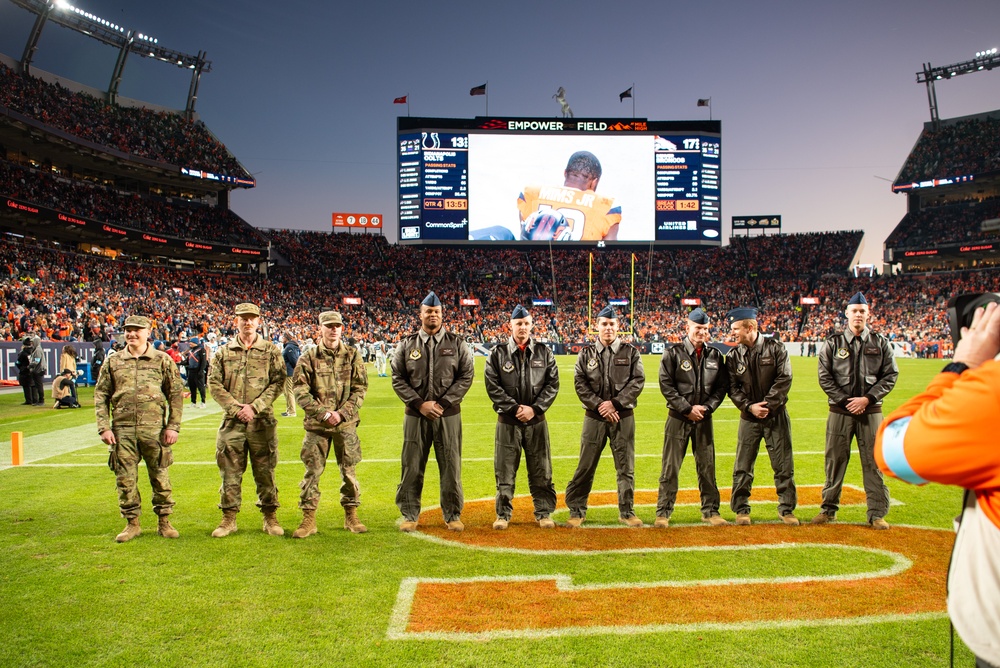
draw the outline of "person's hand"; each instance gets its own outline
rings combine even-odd
[[[341,423],[343,419],[340,413],[336,411],[332,411],[329,416],[326,420],[326,423],[332,426],[335,426]]]
[[[517,419],[524,423],[526,423],[533,419],[535,415],[534,409],[530,406],[524,405],[519,405],[516,414]]]
[[[101,432],[100,437],[103,442],[108,445],[116,445],[116,439],[112,430],[109,429]]]
[[[961,338],[956,346],[953,358],[953,362],[966,364],[970,368],[975,368],[984,362],[994,358],[1000,351],[1000,310],[1000,304],[994,303],[988,303],[985,308],[976,309],[971,325],[961,329]]]
[[[866,397],[854,397],[849,400],[846,405],[846,409],[851,413],[857,415],[863,414],[870,403],[869,399]]]
[[[170,429],[166,429],[163,433],[162,442],[163,440],[163,445],[168,446],[174,445],[178,440],[179,435],[177,431]]]
[[[256,412],[251,404],[242,404],[241,408],[236,417],[245,423],[248,423],[254,419]]]
[[[758,403],[750,405],[750,411],[753,416],[759,419],[763,419],[768,417],[769,412],[767,407],[767,403],[762,401]]]
[[[615,407],[612,401],[607,400],[598,405],[598,412],[604,419],[609,419],[610,415],[617,412]]]
[[[707,407],[703,405],[694,405],[691,409],[687,416],[690,421],[697,422],[703,420],[706,414]]]
[[[421,414],[427,419],[434,420],[440,418],[443,413],[443,408],[435,401],[422,402],[419,409]]]

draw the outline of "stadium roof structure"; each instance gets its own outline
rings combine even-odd
[[[916,74],[918,83],[924,83],[927,88],[928,101],[930,109],[931,121],[936,128],[940,122],[934,82],[984,70],[989,71],[996,67],[1000,67],[1000,54],[996,47],[988,50],[977,52],[974,59],[969,60],[942,67],[934,67],[929,63],[924,63],[922,71]]]
[[[118,90],[128,56],[133,53],[141,57],[156,59],[193,72],[184,112],[189,119],[193,116],[201,74],[211,71],[211,62],[206,59],[206,53],[200,50],[197,55],[192,55],[158,45],[158,39],[133,29],[128,29],[71,5],[67,0],[10,0],[16,5],[36,15],[36,19],[28,38],[20,64],[23,73],[28,75],[43,27],[49,21],[93,38],[120,51],[114,67],[107,92],[107,101],[113,104],[117,102]]]

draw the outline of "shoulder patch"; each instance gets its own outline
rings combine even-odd
[[[597,359],[596,358],[592,358],[588,361],[587,366],[587,370],[592,370],[597,368],[599,363]]]
[[[417,360],[421,358],[422,354],[420,350],[418,349],[413,349],[409,355],[410,360]]]
[[[739,362],[736,367],[737,373],[742,374],[746,371],[746,366],[743,362]]]
[[[509,373],[513,371],[515,367],[514,366],[512,362],[508,360],[504,364],[502,368],[503,371]]]
[[[694,368],[693,367],[690,361],[685,359],[681,362],[680,367],[683,371],[690,371]]]
[[[835,354],[836,358],[840,359],[844,359],[848,358],[850,354],[849,350],[845,347],[840,347]]]

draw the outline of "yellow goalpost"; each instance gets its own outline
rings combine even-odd
[[[631,267],[630,270],[629,309],[629,329],[619,329],[619,334],[629,335],[633,335],[635,321],[634,317],[635,307],[635,266],[636,258],[634,252],[630,256]],[[593,253],[590,253],[588,267],[588,329],[591,334],[597,334],[594,324],[593,307]]]

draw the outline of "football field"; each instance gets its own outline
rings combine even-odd
[[[186,410],[171,472],[179,541],[158,537],[144,467],[140,470],[143,534],[127,544],[113,542],[125,523],[118,515],[114,479],[94,426],[92,388],[80,388],[82,409],[61,411],[20,406],[21,394],[0,394],[0,666],[385,666],[412,665],[481,666],[948,666],[949,630],[944,601],[952,522],[961,509],[962,490],[933,485],[920,488],[888,480],[893,501],[886,533],[868,529],[856,449],[852,459],[837,524],[818,528],[807,523],[819,510],[827,406],[816,379],[816,358],[792,358],[794,378],[789,407],[802,527],[786,527],[778,521],[770,466],[763,444],[757,463],[751,527],[708,527],[701,524],[693,459],[686,457],[670,529],[627,529],[617,523],[614,464],[605,448],[584,529],[567,529],[562,495],[576,465],[583,412],[572,388],[573,356],[558,357],[562,388],[548,415],[558,506],[555,531],[541,531],[532,520],[529,498],[518,498],[510,530],[493,532],[493,415],[482,380],[483,357],[476,360],[476,380],[462,407],[466,532],[447,533],[437,507],[438,477],[432,455],[427,471],[419,533],[399,533],[394,496],[400,473],[402,408],[389,383],[372,372],[359,430],[364,460],[358,467],[367,535],[345,532],[338,499],[339,475],[332,457],[322,481],[317,535],[301,541],[289,538],[297,524],[302,418],[280,418],[278,483],[284,539],[263,534],[251,474],[245,475],[238,533],[221,540],[209,537],[220,518],[214,436],[222,415],[214,403]],[[648,526],[654,517],[666,407],[657,386],[658,356],[644,356],[647,383],[636,411],[636,511]],[[739,415],[728,399],[714,415],[717,474],[725,519],[734,520],[728,502]],[[901,359],[899,382],[885,402],[888,411],[923,388],[945,361]],[[24,432],[27,465],[10,468],[12,430]],[[956,636],[956,663],[971,666],[972,656]],[[516,493],[528,494],[522,461]]]

